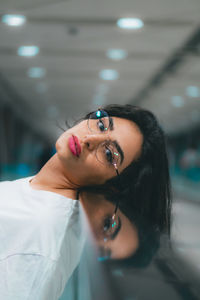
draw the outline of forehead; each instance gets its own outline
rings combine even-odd
[[[118,117],[110,117],[113,119],[114,125],[114,129],[119,129],[119,127],[120,127],[129,131],[134,131],[139,134],[141,134],[141,132],[137,124],[134,122],[130,120]]]
[[[117,140],[124,153],[124,158],[125,156],[123,168],[129,165],[132,161],[138,158],[141,152],[142,145],[143,141],[143,136],[137,124],[130,120],[125,119],[116,117],[112,117],[113,121],[113,129],[111,132],[111,136]]]
[[[139,245],[139,241],[138,232],[136,228],[129,220],[121,211],[119,211],[119,215],[121,219],[122,225],[120,232],[117,236],[116,239],[111,242],[110,243],[110,248],[112,253],[111,257],[114,259],[119,259],[128,257],[134,254],[137,249]]]

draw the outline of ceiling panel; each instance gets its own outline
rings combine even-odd
[[[200,1],[172,0],[167,1],[153,0],[146,1],[142,0],[131,1],[105,0],[99,1],[95,0],[67,1],[37,0],[33,1],[27,0],[8,0],[0,2],[1,13],[22,13],[28,18],[25,25],[17,28],[9,27],[4,24],[0,23],[0,33],[1,37],[0,54],[1,83],[0,92],[3,102],[8,101],[14,106],[20,107],[22,114],[35,116],[31,121],[41,128],[51,136],[55,136],[58,128],[52,129],[57,120],[61,121],[74,115],[78,116],[90,109],[108,103],[134,103],[139,95],[139,104],[153,110],[162,121],[167,131],[171,133],[175,133],[189,126],[197,126],[200,101],[187,96],[187,86],[194,86],[200,89],[199,82],[200,68],[198,47],[185,50],[184,46],[198,29],[199,23]],[[117,18],[122,17],[141,17],[144,23],[143,29],[130,31],[119,29],[116,25]],[[22,45],[35,45],[41,48],[38,55],[31,58],[17,56],[17,48]],[[126,59],[119,61],[113,61],[106,56],[107,49],[125,49],[128,54]],[[103,69],[116,69],[119,73],[119,79],[115,81],[105,81],[99,78],[99,72]],[[46,73],[43,78],[28,78],[27,72],[30,67],[45,67]],[[181,107],[175,107],[172,100],[174,96],[182,97],[185,104]],[[170,72],[166,67],[169,62],[178,59],[180,55],[180,62]],[[152,83],[156,76],[163,78],[158,84]],[[17,99],[12,99],[11,92]],[[197,40],[195,45],[199,45]]]

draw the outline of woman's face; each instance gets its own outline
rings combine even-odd
[[[105,230],[109,230],[107,223],[107,218],[112,216],[114,211],[115,207],[112,203],[108,202],[102,195],[98,195],[93,193],[87,193],[85,192],[80,195],[80,201],[83,207],[86,214],[91,231],[93,235],[95,244],[99,252],[99,257],[107,257],[113,259],[121,259],[126,258],[134,254],[138,248],[139,244],[138,233],[136,228],[122,212],[118,208],[117,213],[117,218],[119,218],[119,223],[112,235],[112,237],[105,242],[104,238],[106,234]]]
[[[95,132],[91,132],[88,127],[88,121],[86,120],[79,123],[62,134],[56,142],[56,148],[58,157],[64,168],[65,174],[70,182],[76,185],[81,186],[96,184],[102,184],[109,179],[117,175],[112,163],[108,160],[103,163],[97,159],[96,152],[100,144],[107,142],[114,144],[117,147],[119,155],[119,161],[118,170],[120,174],[131,162],[139,157],[143,140],[143,137],[137,125],[131,121],[126,119],[115,117],[111,117],[112,124],[106,132],[102,132],[98,122],[100,120],[93,120],[97,129]]]

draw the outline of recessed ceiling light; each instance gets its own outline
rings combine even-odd
[[[39,52],[39,47],[35,46],[22,46],[18,48],[18,52],[17,50],[19,56],[31,57],[37,55]]]
[[[127,57],[127,52],[125,50],[121,49],[109,49],[107,52],[107,57],[113,60],[121,60]]]
[[[143,27],[144,25],[143,21],[141,19],[135,18],[119,18],[117,22],[117,26],[123,29],[139,29]]]
[[[196,86],[189,86],[186,88],[186,92],[189,97],[196,98],[200,97],[200,92],[198,87]]]
[[[46,72],[47,71],[43,68],[39,67],[32,67],[31,69],[30,67],[27,73],[30,78],[41,78],[45,76]]]
[[[171,100],[171,101],[173,105],[173,106],[178,107],[182,107],[184,104],[184,99],[180,96],[173,96]]]
[[[101,70],[99,74],[100,78],[104,80],[115,80],[119,78],[119,74],[116,70],[110,69],[103,69],[105,70]]]
[[[2,18],[2,22],[10,26],[19,26],[23,25],[26,21],[26,17],[22,15],[13,15],[15,14],[11,15],[7,14],[5,15],[3,15]]]

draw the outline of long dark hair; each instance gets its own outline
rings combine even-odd
[[[171,216],[171,201],[170,184],[168,163],[165,140],[165,136],[155,116],[149,111],[139,107],[131,105],[108,105],[102,108],[104,110],[111,116],[127,119],[137,124],[143,136],[143,142],[141,154],[139,158],[131,163],[128,167],[121,172],[120,177],[120,185],[117,177],[108,180],[105,184],[101,186],[86,187],[83,189],[92,189],[93,191],[104,190],[107,199],[113,201],[116,197],[121,197],[120,206],[123,211],[132,212],[134,215],[134,212],[146,219],[154,228],[162,233],[170,234]],[[88,115],[84,118],[87,119]]]

